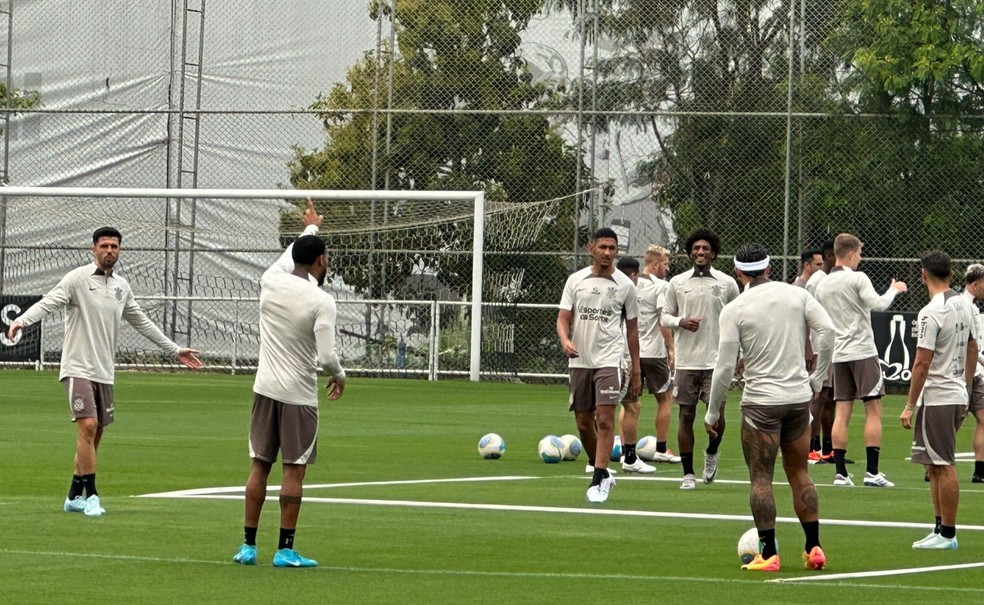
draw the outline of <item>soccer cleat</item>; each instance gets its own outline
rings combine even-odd
[[[64,503],[64,508],[63,506],[65,512],[84,512],[86,507],[86,501],[80,496],[76,496],[74,499],[70,500],[67,497]]]
[[[653,457],[653,462],[666,463],[680,463],[681,459],[679,456],[674,455],[672,451],[668,450],[665,452],[656,452]]]
[[[808,455],[808,464],[816,464],[821,463],[822,459],[822,454],[818,451],[810,451]]]
[[[84,515],[92,517],[96,517],[100,516],[106,512],[104,508],[101,507],[98,495],[90,495],[85,501]]]
[[[850,476],[850,475],[845,476],[838,473],[835,476],[833,483],[834,486],[854,486],[854,484]]]
[[[614,477],[610,476],[603,479],[599,485],[590,486],[587,491],[586,496],[588,501],[594,503],[602,503],[607,501],[611,490],[615,485],[615,481]]]
[[[234,555],[233,560],[235,563],[243,565],[256,565],[257,561],[257,549],[255,545],[248,545],[244,543],[240,547],[239,551]]]
[[[912,547],[915,548],[920,548],[920,544],[934,539],[938,534],[935,532],[930,532],[928,535],[921,539],[913,542]]]
[[[694,474],[688,474],[684,476],[684,477],[680,487],[681,490],[692,490],[696,489],[696,478]]]
[[[933,534],[932,536],[913,544],[913,549],[954,550],[958,548],[958,543],[956,537],[950,538],[945,538],[940,534]]]
[[[585,466],[585,473],[588,474],[593,474],[594,470],[595,467],[589,464]],[[617,473],[614,469],[608,468],[608,472],[612,475],[616,475]]]
[[[866,472],[864,478],[863,485],[870,487],[893,487],[896,485],[887,479],[884,474],[880,472],[874,475],[870,473]]]
[[[974,483],[984,483],[984,476],[979,475],[977,474],[973,474],[971,482]]]
[[[717,473],[718,455],[716,454],[705,454],[705,458],[703,476],[703,482],[706,484],[710,484],[714,482]]]
[[[819,546],[815,546],[809,553],[804,552],[803,555],[804,563],[804,567],[809,570],[820,570],[824,569],[826,562],[825,554]]]
[[[631,473],[649,474],[657,471],[656,467],[648,464],[640,458],[637,458],[635,462],[631,464],[625,463],[623,457],[621,465],[624,472]]]
[[[768,559],[764,559],[760,553],[757,553],[751,563],[741,566],[741,569],[752,571],[763,571],[770,572],[779,571],[780,567],[780,560],[778,554],[773,556]]]
[[[287,567],[293,567],[297,568],[308,567],[315,567],[318,565],[317,561],[303,557],[292,549],[280,549],[275,554],[273,560],[273,566],[282,568]]]

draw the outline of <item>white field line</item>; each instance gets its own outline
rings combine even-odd
[[[629,574],[591,574],[514,572],[479,570],[423,569],[379,568],[323,565],[305,570],[306,573],[330,572],[345,572],[349,573],[491,577],[538,579],[603,580],[621,581],[680,582],[692,584],[695,577],[633,575]],[[92,553],[86,552],[36,551],[17,549],[0,549],[0,555],[32,556],[37,557],[60,557],[76,559],[94,559],[153,563],[232,566],[231,560],[217,560],[136,556]],[[984,594],[984,588],[957,588],[937,586],[910,586],[867,584],[858,584],[847,582],[838,585],[843,588],[859,587],[881,589],[956,593],[961,592]],[[698,581],[705,583],[761,585],[762,581],[758,579],[747,579],[702,577]],[[788,583],[796,580],[790,578],[782,583]],[[811,580],[817,576],[808,576]]]
[[[541,477],[525,476],[503,476],[501,477],[474,477],[458,478],[411,480],[321,484],[304,484],[305,489],[351,487],[405,485],[441,483],[472,482],[505,481],[538,479]],[[187,496],[210,495],[228,493],[244,493],[246,486],[233,486],[229,487],[200,488],[167,492],[138,495],[134,497],[149,498],[179,498]],[[267,492],[279,492],[280,486],[269,486]]]
[[[768,580],[769,583],[795,583],[825,581],[833,581],[846,579],[880,577],[953,570],[977,568],[984,567],[984,561],[975,563],[970,563],[911,568],[832,574],[821,574],[791,578],[783,578]]]

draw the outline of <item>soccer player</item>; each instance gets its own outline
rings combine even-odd
[[[669,282],[664,312],[679,319],[676,343],[676,361],[673,395],[679,408],[678,444],[684,476],[680,489],[691,490],[696,489],[696,478],[694,470],[694,425],[698,401],[708,402],[712,374],[718,358],[718,319],[723,306],[736,298],[739,292],[735,279],[713,268],[711,264],[720,252],[720,238],[710,229],[699,229],[688,237],[685,246],[694,268],[673,277]],[[711,438],[705,452],[703,481],[708,484],[715,480],[717,472],[718,452],[725,428],[723,417],[716,436]]]
[[[150,320],[135,300],[128,282],[114,271],[121,251],[122,234],[112,226],[96,229],[92,237],[94,262],[70,271],[54,288],[10,325],[8,335],[11,340],[19,330],[37,323],[55,310],[66,309],[65,332],[59,378],[67,392],[71,415],[77,431],[73,477],[63,508],[64,512],[79,512],[95,517],[104,515],[96,486],[97,453],[105,428],[114,422],[114,360],[121,326],[124,320],[146,338],[190,368],[197,369],[202,367],[197,350],[180,347],[169,339]]]
[[[615,268],[614,261],[618,254],[617,234],[611,228],[600,228],[593,234],[588,250],[592,257],[592,264],[574,273],[567,279],[559,306],[556,329],[561,347],[569,359],[570,375],[570,404],[592,472],[592,479],[586,495],[589,502],[605,502],[616,481],[607,467],[614,441],[614,408],[619,403],[621,391],[621,367],[623,350],[627,341],[630,356],[628,397],[638,397],[641,388],[636,293],[631,280]],[[625,321],[625,335],[622,330],[623,316]]]
[[[808,249],[801,252],[801,274],[794,280],[793,285],[805,288],[808,281],[812,274],[823,267],[823,258],[821,249]]]
[[[812,410],[814,420],[811,430],[811,452],[809,457],[811,464],[824,464],[833,462],[832,432],[835,412],[835,402],[833,397],[832,366],[821,390],[814,399]],[[832,269],[836,263],[833,240],[828,240],[823,245],[820,251],[822,260],[821,266],[813,270],[804,287],[815,297],[817,287]],[[854,463],[846,459],[844,463]]]
[[[973,437],[973,445],[975,456],[975,466],[972,478],[972,483],[984,483],[984,352],[980,351],[979,345],[978,361],[973,381],[973,387],[970,397],[969,411],[976,418],[976,426]],[[964,294],[975,313],[977,332],[979,339],[984,333],[984,315],[980,314],[975,302],[977,300],[984,300],[984,265],[978,264],[971,264],[965,272],[965,281]]]
[[[816,489],[809,475],[807,458],[810,438],[810,402],[815,391],[820,389],[830,363],[834,337],[832,321],[820,304],[802,288],[768,280],[770,259],[766,250],[758,244],[747,244],[737,251],[734,261],[736,274],[746,291],[723,308],[720,317],[720,343],[708,409],[704,419],[706,432],[714,438],[723,419],[722,412],[739,354],[744,361],[745,384],[741,404],[741,442],[750,477],[750,505],[763,551],[742,569],[757,571],[779,571],[780,565],[775,539],[776,506],[773,490],[773,476],[777,453],[781,450],[783,468],[792,491],[794,508],[805,533],[804,561],[807,569],[824,569],[826,558],[819,541],[819,507]],[[816,335],[817,368],[810,376],[802,352],[805,339],[812,328]]]
[[[976,314],[972,301],[950,289],[952,262],[948,255],[938,250],[926,253],[921,260],[921,277],[932,300],[918,313],[918,337],[907,402],[900,417],[902,426],[907,429],[914,428],[911,459],[913,463],[924,465],[930,478],[930,487],[935,516],[935,529],[928,536],[913,543],[913,549],[957,549],[956,524],[959,495],[959,485],[955,468],[956,433],[966,409],[978,356],[976,328]]]
[[[670,252],[666,248],[656,245],[650,245],[645,252],[643,271],[637,282],[639,314],[640,362],[644,382],[649,393],[655,396],[657,407],[655,419],[656,452],[654,458],[655,462],[678,463],[681,459],[666,447],[671,419],[672,397],[671,391],[674,362],[674,338],[671,328],[679,327],[679,320],[663,312],[668,285],[665,280],[669,270]]]
[[[282,457],[283,474],[280,492],[280,536],[273,562],[274,567],[315,567],[317,562],[302,556],[294,550],[295,531],[302,500],[303,482],[307,466],[316,462],[319,419],[318,400],[318,369],[323,367],[330,375],[326,385],[329,400],[337,400],[344,392],[346,378],[335,351],[336,304],[333,298],[319,287],[325,279],[327,262],[324,242],[314,235],[322,221],[309,200],[303,219],[305,231],[262,276],[260,303],[260,354],[255,380],[248,449],[252,460],[245,496],[245,541],[232,560],[245,566],[257,563],[256,534],[266,495],[268,478],[279,451]]]
[[[870,310],[883,311],[889,307],[897,295],[908,290],[905,282],[893,280],[885,293],[879,297],[866,274],[857,271],[862,255],[862,242],[854,235],[843,233],[835,238],[834,252],[836,259],[835,266],[816,288],[816,296],[834,322],[836,336],[833,357],[833,383],[835,407],[832,441],[836,470],[833,486],[854,486],[853,481],[847,471],[845,459],[848,443],[848,427],[855,398],[864,402],[866,417],[864,434],[867,462],[864,485],[871,487],[891,487],[895,486],[879,470],[880,445],[882,440],[881,399],[885,392],[881,369],[871,324]]]
[[[636,393],[633,397],[627,394],[621,399],[621,408],[619,418],[619,426],[622,445],[621,465],[624,472],[647,474],[656,472],[656,468],[639,458],[636,453],[636,446],[638,439],[638,423],[641,407],[639,400],[640,393]],[[639,262],[634,257],[620,256],[616,263],[617,269],[629,277],[636,286],[636,294],[638,299],[638,290]],[[623,380],[623,388],[627,390],[628,380]],[[626,345],[626,352],[623,356],[623,361],[628,360],[627,349]]]

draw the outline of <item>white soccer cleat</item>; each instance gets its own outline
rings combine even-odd
[[[854,484],[850,476],[850,475],[845,476],[840,474],[835,474],[835,477],[833,483],[834,486],[838,486],[847,487],[854,486]]]
[[[85,501],[84,515],[92,517],[98,517],[105,513],[105,509],[101,507],[98,495],[90,495]]]
[[[912,548],[921,548],[921,544],[935,539],[938,534],[933,531],[923,538],[912,543]]]
[[[684,476],[684,477],[680,487],[681,490],[696,490],[696,476],[693,474],[688,474]]]
[[[76,512],[76,513],[85,511],[86,503],[85,499],[80,496],[76,496],[74,499],[70,500],[66,498],[63,508],[65,512]]]
[[[657,471],[656,467],[646,463],[642,459],[637,457],[636,462],[629,464],[625,462],[623,457],[621,465],[624,472],[631,473],[649,474]]]
[[[933,534],[932,536],[913,544],[913,549],[954,550],[958,548],[958,543],[956,537],[952,538],[945,538],[940,534]]]
[[[718,454],[705,454],[705,458],[703,476],[703,482],[706,484],[710,484],[714,482],[717,473],[718,459]]]
[[[585,473],[588,474],[592,474],[594,471],[594,466],[593,466],[589,464],[585,466]],[[617,474],[615,470],[610,468],[607,468],[608,472],[612,475],[616,475]]]
[[[614,477],[610,476],[603,479],[599,485],[589,487],[586,494],[588,501],[594,503],[602,503],[607,501],[611,490],[615,485],[615,481]]]
[[[663,463],[680,463],[682,459],[678,456],[674,455],[669,451],[667,452],[656,452],[653,456],[653,461]]]
[[[887,479],[882,472],[872,475],[871,473],[865,472],[863,485],[871,487],[893,487],[896,485]]]

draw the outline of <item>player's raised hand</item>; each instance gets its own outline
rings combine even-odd
[[[198,358],[199,351],[194,349],[186,348],[182,348],[177,351],[176,357],[187,367],[196,370],[203,368],[203,362]]]
[[[891,283],[889,287],[896,290],[900,293],[905,293],[907,290],[907,284],[901,281],[897,281],[893,278]]]
[[[323,216],[318,214],[317,213],[314,208],[313,202],[311,198],[307,198],[307,203],[305,211],[302,218],[302,221],[305,227],[312,225],[320,227],[323,221]]]

